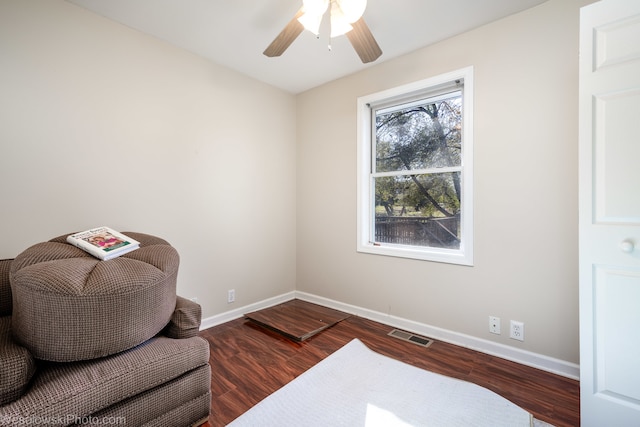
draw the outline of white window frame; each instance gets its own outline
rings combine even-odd
[[[357,188],[357,252],[472,266],[473,260],[473,66],[461,69],[423,80],[358,98],[357,103],[357,167],[358,171]],[[462,190],[460,219],[461,241],[459,250],[391,244],[379,244],[372,241],[374,225],[374,199],[372,179],[372,153],[375,135],[372,109],[384,105],[402,104],[404,100],[441,91],[443,87],[453,85],[457,81],[463,82],[462,163]]]

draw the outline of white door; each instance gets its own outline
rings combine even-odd
[[[581,9],[580,48],[579,153],[580,177],[580,243],[580,337],[581,421],[583,426],[593,427],[610,426],[640,426],[640,0],[603,0]]]

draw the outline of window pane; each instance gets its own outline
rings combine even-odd
[[[460,172],[384,177],[374,178],[375,196],[375,242],[453,249],[460,249]]]
[[[460,92],[456,92],[448,97],[441,97],[434,101],[425,100],[393,111],[386,109],[376,113],[376,138],[375,142],[376,162],[376,172],[381,172],[437,168],[442,167],[456,167],[461,165],[462,98]]]

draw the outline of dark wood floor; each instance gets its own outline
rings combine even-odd
[[[374,351],[431,371],[478,384],[499,394],[532,413],[537,418],[559,427],[579,426],[579,382],[471,350],[437,341],[427,348],[386,335],[394,328],[365,319],[352,316],[304,342],[295,342],[244,319],[238,319],[203,331],[199,334],[210,342],[210,362],[212,369],[212,409],[208,426],[224,426],[264,398],[284,385],[356,337]]]

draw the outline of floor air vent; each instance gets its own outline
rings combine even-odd
[[[406,341],[411,342],[418,345],[425,347],[429,347],[433,342],[431,339],[396,329],[394,329],[387,335]]]

